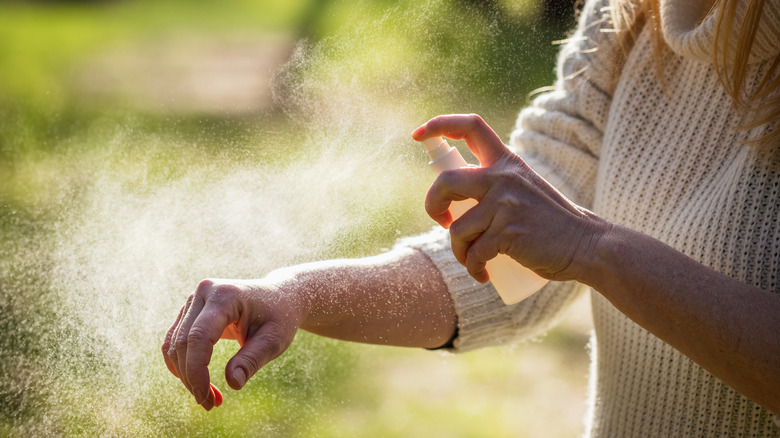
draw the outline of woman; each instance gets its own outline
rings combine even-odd
[[[591,292],[595,334],[588,436],[780,436],[780,335],[780,161],[780,86],[780,4],[758,0],[689,1],[669,0],[609,4],[607,0],[592,0],[584,7],[577,30],[560,53],[556,86],[521,113],[511,140],[516,156],[477,115],[437,116],[412,133],[417,141],[438,135],[465,140],[484,167],[444,172],[431,187],[425,206],[429,214],[450,231],[450,238],[437,232],[405,240],[389,253],[361,260],[337,260],[282,269],[261,280],[204,281],[190,298],[167,335],[162,349],[167,365],[206,410],[221,403],[221,395],[209,382],[207,367],[213,344],[220,338],[238,339],[243,348],[226,364],[226,379],[237,390],[262,366],[287,349],[298,328],[334,338],[373,343],[466,350],[532,336],[550,328],[578,295]],[[483,264],[500,251],[552,281],[526,301],[505,307],[489,283]],[[476,198],[479,204],[453,224],[446,210],[451,199]]]

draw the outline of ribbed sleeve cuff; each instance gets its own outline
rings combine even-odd
[[[470,277],[467,271],[455,258],[451,250],[447,230],[436,229],[428,233],[405,239],[401,244],[415,248],[426,254],[439,270],[452,297],[458,321],[458,336],[453,342],[452,350],[465,351],[488,345],[500,344],[507,339],[506,328],[507,310],[513,306],[506,306],[491,284],[481,284]]]
[[[452,297],[458,321],[458,336],[453,342],[453,350],[464,351],[484,346],[486,338],[495,338],[496,315],[501,313],[502,308],[506,307],[492,286],[481,284],[470,277],[467,271],[455,258],[451,250],[447,231],[442,229],[436,229],[428,233],[404,240],[404,244],[422,251],[428,256],[440,272]],[[495,344],[498,339],[494,339],[490,344]]]
[[[458,334],[453,343],[453,350],[460,352],[493,345],[497,345],[541,335],[559,321],[564,311],[577,295],[576,286],[573,282],[551,282],[540,291],[520,303],[508,306],[504,304],[492,285],[479,283],[470,277],[467,271],[455,258],[450,248],[448,231],[441,229],[435,229],[431,232],[402,240],[399,245],[415,248],[427,255],[440,272],[453,300],[458,322]]]

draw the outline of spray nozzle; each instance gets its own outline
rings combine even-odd
[[[451,147],[450,146],[443,137],[433,137],[422,141],[423,145],[431,160],[436,160],[441,157],[445,154],[450,151]]]

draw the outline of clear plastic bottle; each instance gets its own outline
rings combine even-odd
[[[519,302],[541,289],[548,281],[523,266],[505,254],[500,254],[486,263],[486,267],[490,280],[502,299],[507,305]],[[423,145],[431,160],[429,164],[437,176],[444,170],[461,168],[469,166],[457,149],[449,145],[443,137],[434,137],[422,141]],[[452,202],[449,209],[454,221],[477,203],[473,198],[465,200]]]

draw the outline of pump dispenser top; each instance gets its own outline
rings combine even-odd
[[[547,280],[540,277],[505,254],[500,254],[486,263],[486,268],[491,282],[506,305],[513,304],[526,298],[534,293],[547,283]],[[432,137],[422,141],[423,146],[431,160],[429,164],[436,175],[445,170],[461,168],[469,166],[457,149],[450,146],[443,137]],[[455,220],[475,205],[477,201],[472,198],[460,201],[453,201],[450,206],[450,212]]]
[[[433,137],[422,141],[424,147],[431,160],[429,164],[437,175],[445,170],[455,169],[469,166],[460,153],[456,148],[450,146],[446,140],[442,137]]]
[[[432,137],[422,141],[423,145],[431,160],[435,160],[439,158],[443,155],[447,153],[451,148],[447,142],[445,141],[443,137]]]

